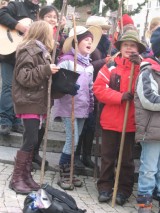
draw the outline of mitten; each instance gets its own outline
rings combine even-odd
[[[135,64],[139,65],[141,62],[141,58],[140,58],[138,53],[132,53],[129,58],[131,62],[133,62]]]
[[[75,83],[73,86],[73,87],[70,92],[69,94],[73,96],[77,95],[78,93],[76,92],[80,89],[80,85],[79,85]]]
[[[132,93],[129,92],[125,92],[124,94],[123,92],[122,101],[131,101],[133,98],[134,97]]]

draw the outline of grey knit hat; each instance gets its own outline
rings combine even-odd
[[[146,49],[145,45],[140,41],[139,36],[137,31],[133,30],[129,30],[125,32],[116,43],[115,41],[115,44],[114,44],[117,49],[120,50],[121,43],[125,41],[132,41],[137,43],[139,51],[139,53],[143,53]]]

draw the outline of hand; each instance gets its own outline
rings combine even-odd
[[[29,28],[29,26],[26,26],[19,22],[18,23],[15,27],[16,30],[19,31],[24,34],[24,33],[28,32]]]
[[[134,97],[132,93],[128,92],[124,92],[126,93],[123,93],[122,100],[120,101],[131,101],[133,98]]]
[[[69,94],[73,96],[77,95],[78,93],[76,92],[80,89],[80,85],[75,83],[73,86],[73,87]]]
[[[112,57],[109,55],[107,55],[106,59],[105,57],[106,64],[110,63],[112,61]]]
[[[50,64],[50,68],[52,73],[53,74],[57,73],[59,71],[60,67],[58,67],[54,64]]]
[[[129,58],[129,60],[135,64],[138,64],[138,66],[141,62],[141,58],[140,58],[138,53],[132,53]]]

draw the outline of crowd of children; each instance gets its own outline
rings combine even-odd
[[[118,23],[119,30],[115,33],[112,45],[114,50],[109,53],[116,53],[116,55],[108,55],[111,41],[109,39],[107,33],[111,27],[103,17],[90,17],[86,23],[86,27],[82,26],[77,26],[71,29],[67,38],[63,37],[63,29],[67,20],[63,17],[59,34],[55,63],[52,63],[51,55],[54,47],[54,41],[58,23],[59,15],[57,9],[53,6],[43,6],[38,13],[39,20],[32,23],[30,27],[25,27],[16,21],[8,27],[17,29],[25,33],[24,38],[17,48],[15,56],[15,61],[12,86],[12,95],[15,115],[17,119],[23,121],[23,143],[16,155],[14,169],[9,187],[18,193],[27,194],[32,191],[40,188],[39,184],[34,181],[31,174],[32,168],[32,162],[36,162],[41,167],[42,159],[39,154],[39,150],[43,139],[45,127],[45,120],[47,115],[48,91],[48,80],[51,75],[57,75],[61,67],[71,73],[75,70],[79,75],[76,85],[76,92],[73,94],[64,94],[59,98],[54,100],[54,118],[59,117],[61,118],[65,127],[66,138],[59,162],[59,176],[58,185],[63,189],[73,190],[75,187],[82,187],[82,181],[74,175],[71,183],[70,176],[72,149],[72,125],[74,125],[74,141],[75,165],[80,168],[87,166],[94,169],[94,164],[91,160],[91,150],[94,137],[96,111],[95,100],[103,104],[102,110],[100,116],[100,124],[102,129],[101,160],[100,176],[97,182],[98,198],[99,202],[107,202],[111,200],[113,193],[116,167],[118,158],[123,127],[126,104],[129,103],[129,108],[125,134],[124,146],[116,199],[118,205],[124,205],[132,193],[134,182],[134,157],[133,159],[135,141],[140,144],[142,148],[139,173],[138,186],[137,202],[139,206],[138,213],[151,213],[153,197],[160,200],[160,149],[159,120],[158,120],[160,108],[159,104],[160,100],[160,49],[158,44],[160,43],[160,18],[156,17],[151,21],[148,35],[150,36],[151,50],[147,53],[145,44],[140,41],[139,36],[133,21],[127,14],[123,15],[122,20]],[[14,18],[9,9],[14,5],[10,4],[0,11],[1,18],[6,18],[3,14],[7,13],[11,20]],[[129,81],[132,67],[134,68],[134,72],[131,91],[128,91]],[[33,4],[37,8],[39,2],[35,3],[33,0],[28,4]],[[72,124],[72,114],[74,110],[74,121]],[[81,152],[81,145],[83,148],[82,158],[80,158]],[[73,34],[76,33],[77,43]],[[75,69],[75,55],[76,57],[76,71]],[[5,21],[1,24],[7,25]],[[147,58],[142,58],[141,54]],[[44,163],[47,167],[48,162]]]

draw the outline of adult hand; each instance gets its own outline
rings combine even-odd
[[[134,97],[132,93],[129,92],[125,92],[124,94],[123,92],[122,101],[131,101],[133,98]]]
[[[141,58],[140,58],[138,53],[132,53],[129,58],[129,60],[135,64],[138,64],[138,66],[141,62]]]

